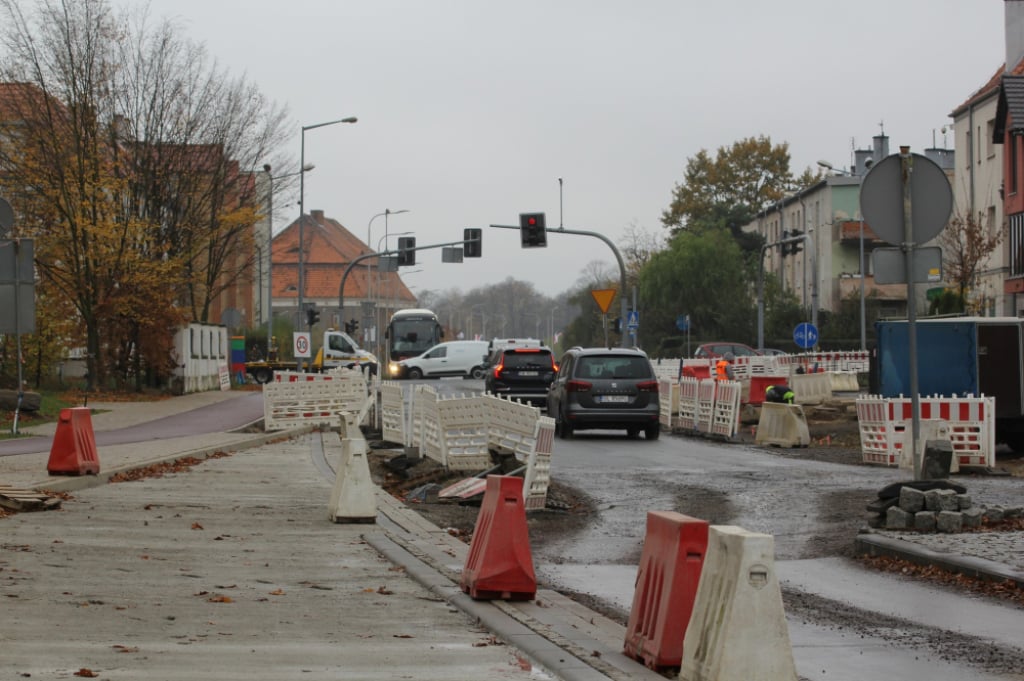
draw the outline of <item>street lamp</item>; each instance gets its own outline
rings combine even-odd
[[[865,291],[865,273],[864,250],[864,229],[863,216],[859,216],[859,259],[860,289],[859,293],[860,299],[860,350],[866,351],[866,314]],[[836,170],[832,164],[826,160],[818,160],[818,165],[830,171],[835,172],[847,176],[852,176],[852,174],[842,170]]]
[[[297,328],[301,328],[304,299],[304,286],[305,282],[304,269],[304,173],[300,173],[300,194],[299,201],[300,213],[299,220],[298,283],[297,306]],[[304,152],[305,142],[305,131],[341,123],[355,123],[359,120],[355,116],[301,127],[300,168],[305,168]],[[302,361],[299,359],[299,368],[302,369]]]
[[[268,228],[266,254],[267,305],[266,307],[267,321],[266,360],[270,359],[269,354],[271,350],[273,339],[272,275],[272,251],[273,229],[273,203],[274,181],[303,174],[314,169],[315,165],[310,163],[301,165],[300,170],[276,176],[271,175],[272,169],[271,164],[264,164],[263,170],[266,174],[267,188],[266,199]]]
[[[555,344],[554,338],[553,323],[553,319],[555,311],[559,310],[559,306],[553,306],[549,312],[549,341],[551,344],[552,349]]]

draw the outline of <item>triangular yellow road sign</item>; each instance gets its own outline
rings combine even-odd
[[[607,313],[616,294],[616,289],[598,289],[596,290],[591,290],[591,295],[603,313]]]

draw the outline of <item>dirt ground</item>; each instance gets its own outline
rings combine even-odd
[[[466,542],[470,542],[479,510],[480,497],[463,503],[436,498],[437,491],[469,476],[464,473],[448,473],[432,460],[418,460],[410,467],[386,465],[397,456],[393,450],[381,450],[392,445],[373,440],[373,434],[368,434],[371,446],[369,460],[374,481],[431,522]],[[862,462],[859,431],[853,404],[836,403],[805,408],[811,440],[810,446],[801,448],[761,447],[766,453],[787,458],[814,460],[854,466],[869,466]],[[582,491],[562,483],[554,476],[549,490],[547,508],[527,514],[527,521],[531,542],[536,546],[573,534],[586,526],[597,513],[596,501]],[[921,568],[902,561],[875,558],[864,562],[880,570],[896,571],[938,583],[955,583],[958,589],[968,589],[979,594],[1005,599],[1008,593],[991,583],[967,584],[970,580],[931,568]],[[829,505],[833,512],[856,523],[858,518],[866,518],[864,496],[858,493],[829,499]],[[998,460],[998,467],[1017,477],[1024,477],[1024,455],[1007,453]],[[817,547],[823,555],[850,555],[853,548],[848,536],[837,536],[830,545]],[[748,412],[735,442],[755,446],[756,414]],[[611,612],[585,594],[567,594],[593,609],[614,619],[620,619],[618,613]],[[1024,603],[1024,594],[1018,591],[1008,596],[1010,600]],[[851,533],[859,529],[851,526]]]

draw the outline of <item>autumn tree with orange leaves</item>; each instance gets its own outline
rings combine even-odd
[[[89,387],[133,381],[136,388],[166,380],[172,367],[171,352],[174,331],[189,320],[207,321],[212,301],[238,278],[252,276],[252,224],[257,220],[254,171],[272,158],[284,137],[284,114],[243,79],[232,78],[209,59],[204,49],[182,38],[168,21],[151,27],[146,11],[117,13],[103,0],[39,0],[27,11],[20,0],[0,0],[0,34],[4,55],[0,71],[0,185],[16,210],[15,236],[35,237],[39,296],[74,311],[52,320],[44,314],[37,319],[38,335],[52,335],[58,321],[64,342],[86,347]]]

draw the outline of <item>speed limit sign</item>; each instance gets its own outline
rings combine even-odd
[[[311,344],[310,333],[306,332],[293,332],[293,353],[295,357],[307,358],[311,356]]]

